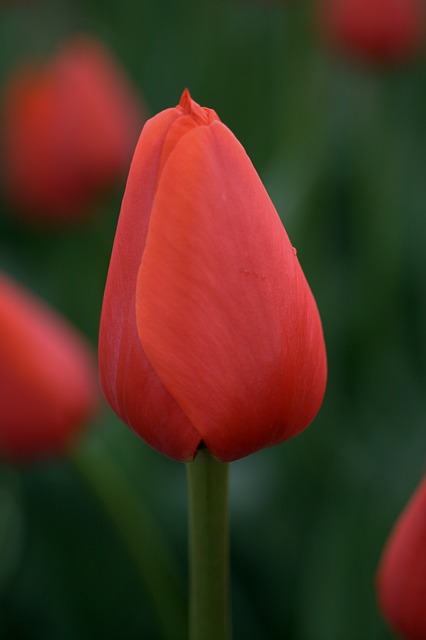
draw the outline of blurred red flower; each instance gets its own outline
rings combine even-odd
[[[308,425],[321,407],[326,381],[326,355],[322,329],[317,307],[293,248],[272,203],[242,146],[213,110],[199,107],[185,91],[178,106],[162,112],[146,123],[133,157],[116,234],[103,303],[99,345],[100,373],[103,390],[114,411],[150,445],[178,461],[192,460],[200,446],[205,446],[219,460],[230,461],[293,437]]]
[[[142,105],[124,74],[101,43],[90,37],[75,37],[67,42],[52,60],[43,66],[26,65],[11,75],[3,91],[3,138],[2,159],[5,188],[11,202],[27,216],[49,220],[61,220],[85,214],[95,197],[125,177],[144,118]]]
[[[95,410],[98,400],[98,390],[96,370],[90,348],[78,334],[62,319],[27,292],[0,273],[0,455],[17,460],[28,460],[59,452],[65,448]]]
[[[418,51],[424,42],[425,28],[425,9],[424,0],[319,0],[320,20],[327,40],[338,49],[371,61],[387,63],[397,62],[405,59]]]
[[[379,606],[385,618],[396,632],[407,640],[424,640],[426,636],[426,476],[397,522],[388,541],[381,559],[377,579]]]

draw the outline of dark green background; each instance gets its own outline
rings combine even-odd
[[[388,640],[393,637],[382,622],[375,603],[374,577],[381,550],[392,525],[422,476],[425,458],[426,254],[426,72],[422,59],[393,69],[368,67],[329,51],[317,34],[313,6],[301,0],[287,3],[137,0],[33,1],[0,6],[0,81],[22,60],[51,54],[65,36],[82,31],[97,35],[112,49],[153,113],[176,104],[185,86],[199,103],[214,108],[244,145],[278,209],[316,297],[322,315],[329,356],[329,384],[323,408],[313,424],[294,440],[231,464],[231,535],[235,639],[340,640]],[[0,636],[6,640],[148,640],[165,638],[147,583],[98,493],[105,495],[117,517],[125,518],[127,535],[134,541],[146,530],[142,508],[157,522],[171,555],[183,597],[186,589],[186,501],[185,468],[148,448],[104,407],[80,444],[80,463],[68,456],[27,467],[4,465],[0,479]],[[18,220],[3,197],[0,203],[0,267],[52,304],[96,344],[102,294],[123,186],[119,185],[87,220],[67,229],[32,228]],[[114,479],[120,473],[125,498]],[[176,629],[175,639],[184,638],[184,629]],[[171,616],[165,599],[162,617]],[[151,551],[141,537],[145,554]]]

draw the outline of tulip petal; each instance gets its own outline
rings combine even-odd
[[[319,409],[325,391],[326,359],[322,328],[316,305],[286,232],[258,176],[240,143],[219,120],[205,126],[199,126],[185,133],[170,153],[163,167],[152,208],[146,244],[138,276],[136,298],[138,331],[145,352],[154,369],[213,455],[222,460],[236,459],[289,438],[307,426]]]
[[[143,351],[137,331],[135,309],[136,280],[142,253],[144,249],[148,222],[157,182],[158,168],[160,164],[165,140],[173,121],[181,117],[181,112],[170,108],[147,122],[140,137],[130,171],[117,229],[103,302],[99,340],[99,363],[101,384],[107,399],[114,411],[149,444],[166,455],[178,460],[185,461],[194,457],[200,438],[152,368]]]
[[[408,640],[424,640],[426,636],[426,479],[425,477],[395,525],[381,558],[377,579],[378,598],[381,611],[396,632]]]

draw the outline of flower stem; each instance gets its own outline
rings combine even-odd
[[[115,526],[128,550],[144,583],[164,639],[169,640],[183,640],[186,636],[185,595],[178,578],[179,572],[175,564],[174,557],[164,533],[142,497],[129,480],[121,467],[105,446],[99,443],[97,447],[81,446],[74,448],[70,451],[70,456],[76,468],[99,501]]]
[[[228,474],[229,464],[216,461],[205,448],[198,452],[195,461],[187,464],[187,471],[189,495],[189,544],[190,566],[190,606],[189,610],[190,640],[231,640],[229,582],[229,541],[228,518]]]

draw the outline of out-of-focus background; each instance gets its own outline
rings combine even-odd
[[[158,0],[130,1],[23,0],[0,5],[0,92],[3,119],[7,88],[20,67],[50,61],[71,37],[81,34],[95,38],[109,53],[135,94],[141,120],[177,103],[185,86],[197,102],[214,109],[244,145],[271,196],[291,238],[321,310],[328,351],[329,379],[325,403],[313,424],[294,440],[231,464],[231,532],[234,639],[341,640],[384,640],[394,638],[377,611],[374,581],[381,550],[393,524],[424,472],[426,455],[426,249],[426,67],[423,51],[409,55],[370,55],[336,43],[324,25],[323,2],[241,0],[209,2]],[[80,435],[77,451],[29,463],[5,460],[0,468],[0,635],[5,640],[171,640],[184,638],[187,571],[185,468],[148,448],[103,405]],[[48,220],[8,191],[9,159],[3,155],[0,200],[0,269],[58,311],[96,347],[102,294],[128,166],[84,207],[55,221],[55,206]],[[68,126],[64,115],[50,136],[57,140]],[[106,131],[120,134],[120,125],[110,120]],[[19,180],[14,195],[26,189]],[[96,125],[88,123],[88,138]]]

